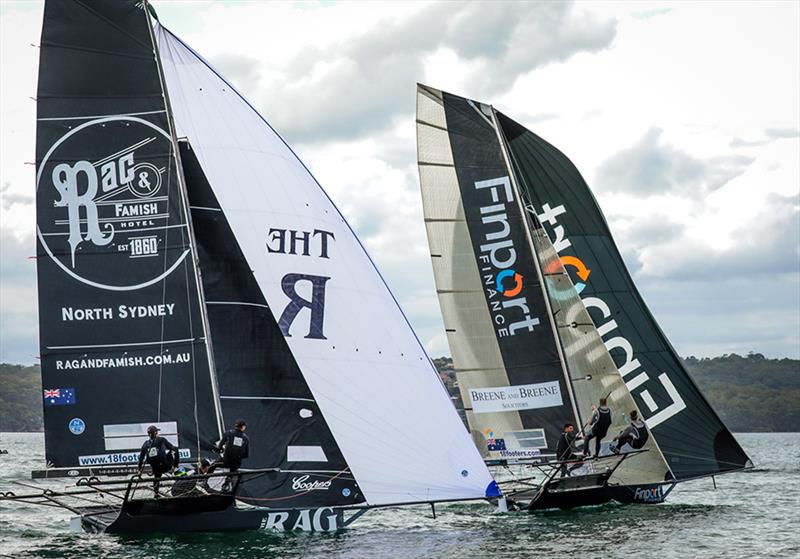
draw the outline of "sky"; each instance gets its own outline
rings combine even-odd
[[[207,59],[241,91],[296,151],[350,222],[385,277],[431,356],[449,355],[436,294],[422,215],[416,160],[414,111],[416,82],[489,103],[558,147],[574,162],[596,195],[633,277],[648,306],[680,355],[703,357],[754,351],[775,358],[800,358],[800,2],[526,2],[400,2],[216,2],[152,0],[161,22]],[[0,362],[35,363],[38,350],[34,229],[35,99],[42,3],[0,0]]]

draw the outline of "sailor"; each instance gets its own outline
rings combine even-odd
[[[614,454],[619,454],[623,446],[627,444],[635,450],[642,449],[649,438],[649,432],[643,420],[639,419],[637,410],[630,411],[631,424],[614,439],[618,443],[611,449]]]
[[[607,435],[608,430],[612,422],[612,416],[610,408],[607,407],[607,398],[600,398],[599,403],[599,407],[592,405],[592,413],[590,419],[584,426],[585,439],[583,446],[583,455],[588,457],[590,440],[595,438],[595,447],[594,458],[597,458],[600,453],[603,438]],[[586,429],[588,425],[588,432]]]
[[[154,425],[150,425],[147,429],[148,438],[142,446],[138,461],[138,472],[141,476],[145,459],[152,469],[153,476],[155,479],[153,485],[155,496],[158,497],[159,478],[165,473],[176,469],[179,463],[179,459],[178,448],[176,447],[165,438],[158,436],[160,430]]]
[[[572,473],[570,472],[583,464],[579,463],[570,465],[562,463],[580,458],[572,452],[572,446],[576,438],[574,431],[574,426],[571,422],[564,425],[563,431],[558,441],[556,453],[557,459],[561,463],[559,467],[560,471],[560,478]]]
[[[211,450],[221,453],[221,459],[214,462],[208,472],[212,473],[220,464],[233,473],[239,470],[243,459],[249,457],[249,439],[244,432],[247,427],[245,420],[239,418],[234,424],[234,428],[229,430],[224,433],[221,439]],[[225,484],[222,488],[224,492],[230,488],[231,478],[227,478]]]
[[[203,495],[207,493],[207,478],[196,479],[197,474],[204,475],[208,473],[211,463],[208,459],[202,458],[198,465],[197,471],[188,466],[179,468],[174,474],[177,479],[170,490],[170,494],[175,497],[191,497]]]

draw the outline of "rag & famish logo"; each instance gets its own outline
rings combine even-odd
[[[481,241],[478,262],[495,328],[500,337],[514,336],[520,331],[532,332],[540,322],[538,318],[531,316],[526,297],[518,297],[523,288],[524,277],[513,269],[518,257],[511,233],[511,227],[508,216],[507,205],[515,202],[513,190],[508,176],[474,182],[475,189],[488,195],[487,204],[480,207],[481,225],[479,229]]]
[[[189,250],[184,230],[186,226],[178,201],[179,191],[176,183],[170,188],[170,170],[175,178],[174,155],[170,135],[158,126],[141,118],[126,116],[113,116],[91,120],[72,129],[54,143],[40,162],[37,173],[38,235],[44,250],[62,270],[83,283],[108,290],[133,290],[155,283],[170,273],[186,256]]]

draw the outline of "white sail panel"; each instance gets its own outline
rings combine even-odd
[[[239,94],[197,55],[166,30],[157,27],[157,37],[178,134],[188,138],[239,243],[245,257],[338,444],[370,505],[483,497],[493,480],[456,415],[435,370],[376,268],[337,208],[287,145]],[[270,433],[253,433],[253,444]]]

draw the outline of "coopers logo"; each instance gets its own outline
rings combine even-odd
[[[526,297],[518,297],[524,288],[524,277],[513,269],[518,257],[508,216],[507,205],[515,202],[513,191],[508,175],[497,178],[474,182],[475,190],[485,194],[487,199],[480,208],[481,223],[478,228],[480,240],[478,262],[483,279],[490,310],[496,331],[500,337],[514,336],[521,332],[532,332],[540,322],[538,318],[531,316]]]
[[[306,492],[318,490],[329,490],[332,484],[331,480],[322,481],[316,480],[310,481],[310,474],[292,478],[292,489],[297,492],[301,491]]]
[[[172,143],[168,133],[150,122],[136,117],[116,116],[92,120],[74,128],[54,142],[40,163],[37,171],[38,237],[45,251],[60,268],[78,281],[98,288],[121,291],[138,289],[154,283],[169,275],[186,257],[189,251],[185,238],[185,222],[170,208],[179,208],[180,194],[177,184],[170,184],[170,176],[175,177]],[[99,265],[98,255],[104,256],[103,265]]]

